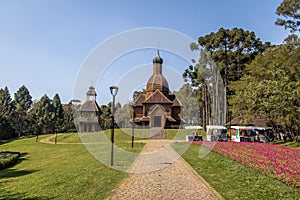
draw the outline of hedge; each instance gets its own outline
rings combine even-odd
[[[0,152],[0,170],[6,169],[7,168],[15,164],[20,156],[20,153],[18,152]]]

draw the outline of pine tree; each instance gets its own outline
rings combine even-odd
[[[250,63],[255,57],[257,55],[262,52],[270,46],[270,43],[268,42],[264,44],[256,37],[254,32],[246,31],[240,28],[227,29],[221,28],[215,33],[213,32],[204,36],[198,38],[198,43],[192,43],[190,46],[192,50],[200,51],[200,58],[195,66],[191,66],[183,73],[184,78],[189,78],[194,85],[191,86],[195,86],[200,87],[206,83],[202,81],[205,76],[201,73],[198,73],[199,64],[204,61],[201,61],[203,50],[209,53],[212,59],[216,65],[220,73],[221,78],[223,82],[224,88],[223,102],[223,106],[225,111],[221,119],[225,124],[227,121],[227,113],[226,113],[228,104],[227,101],[228,95],[230,95],[232,91],[228,91],[228,85],[232,82],[239,80],[245,72],[246,65]],[[209,64],[209,62],[205,62]]]
[[[12,124],[12,119],[13,105],[11,97],[9,91],[7,87],[3,88],[5,89],[0,89],[0,139],[8,139],[14,137],[16,137]]]
[[[40,100],[37,105],[36,112],[37,121],[39,129],[39,133],[47,134],[48,133],[54,133],[54,125],[53,120],[55,116],[54,109],[52,104],[51,101],[47,95],[44,95]]]
[[[64,118],[62,128],[64,129],[61,131],[66,132],[76,132],[76,127],[74,121],[74,117],[73,112],[74,114],[74,108],[72,102],[69,103],[63,106],[63,108]]]
[[[281,4],[277,7],[276,12],[276,14],[280,17],[282,17],[276,20],[275,24],[280,26],[284,26],[285,29],[287,29],[292,33],[297,31],[300,32],[300,0],[283,0]]]
[[[54,113],[54,117],[53,121],[55,128],[54,132],[55,130],[56,134],[57,132],[61,132],[63,128],[62,127],[63,122],[64,118],[64,112],[59,95],[58,94],[54,94],[56,95],[54,96],[52,102]]]
[[[26,135],[30,134],[31,128],[31,120],[29,114],[28,116],[28,111],[30,108],[32,104],[32,98],[27,88],[23,85],[23,86],[19,88],[17,92],[14,94],[14,98],[13,103],[15,107],[15,109],[13,115],[13,123],[15,130],[19,137],[22,135]]]

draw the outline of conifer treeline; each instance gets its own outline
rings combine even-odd
[[[7,87],[0,89],[0,139],[6,139],[23,136],[39,134],[45,134],[59,132],[72,132],[76,130],[73,117],[72,104],[71,102],[68,104],[63,105],[58,94],[56,93],[52,100],[45,94],[38,102],[33,102],[30,94],[28,89],[23,85],[17,91],[12,98]]]

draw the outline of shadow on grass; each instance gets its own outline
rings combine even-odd
[[[14,165],[10,166],[11,167],[0,171],[0,178],[8,178],[17,177],[33,173],[34,172],[39,171],[37,170],[18,170],[10,168],[21,163],[23,161],[28,159],[24,158],[24,156],[28,154],[26,153],[20,153],[20,157],[18,158],[17,162],[13,164]]]
[[[28,153],[22,153],[10,151],[1,151],[0,153],[5,153],[3,154],[7,153],[11,155],[8,156],[8,159],[11,159],[9,160],[5,160],[7,161],[3,160],[6,159],[4,156],[4,159],[0,158],[0,162],[3,162],[1,163],[0,172],[8,168],[10,168],[20,163],[24,160],[28,160],[26,158],[22,158]],[[9,158],[12,156],[14,156],[13,158]],[[16,155],[17,153],[17,157],[15,157]]]
[[[18,160],[16,164],[18,164],[24,160],[26,160],[28,159],[23,157],[25,156],[29,153],[23,152],[22,153],[21,152]]]
[[[0,141],[0,145],[6,144],[15,140],[18,140],[20,138],[11,138],[13,139],[1,140]]]
[[[0,138],[0,145],[1,145],[14,141],[26,138],[33,138],[37,136],[35,135],[27,135],[29,136],[24,136],[18,137],[7,139],[1,140]]]
[[[0,198],[0,199],[11,200],[21,200],[19,199],[26,200],[46,200],[53,199],[55,198],[44,197],[36,196],[30,194],[30,196],[34,196],[35,197],[27,197],[26,194],[18,193],[14,193],[5,191],[1,191]]]
[[[20,163],[25,160],[26,160],[28,159],[23,157],[28,153],[20,153],[19,156],[18,160],[14,163],[9,166],[8,168],[10,168]]]
[[[10,169],[6,169],[1,171],[0,172],[0,178],[10,178],[22,176],[30,174],[35,172],[39,170],[20,170]]]

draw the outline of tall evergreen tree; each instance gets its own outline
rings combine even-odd
[[[58,94],[54,94],[56,95],[54,96],[52,102],[54,114],[54,119],[53,119],[54,121],[53,122],[55,127],[54,131],[57,132],[61,132],[63,130],[62,126],[64,118],[64,113],[63,106],[62,106],[60,98]]]
[[[14,102],[15,106],[17,106],[19,107],[23,110],[27,110],[31,107],[32,103],[32,98],[30,94],[28,89],[23,85],[23,87],[22,85],[14,95]]]
[[[54,127],[53,120],[55,116],[54,109],[52,104],[51,101],[47,95],[44,95],[40,100],[37,105],[36,112],[37,121],[39,129],[39,132],[42,133],[46,134],[49,133],[54,133]]]
[[[190,46],[192,50],[199,50],[203,49],[209,52],[213,61],[215,62],[217,66],[224,84],[224,110],[227,111],[227,96],[231,94],[227,90],[230,82],[239,80],[244,73],[245,66],[251,62],[255,57],[258,54],[264,51],[268,47],[270,46],[270,43],[263,44],[260,39],[256,37],[254,32],[246,31],[240,28],[227,29],[221,28],[215,33],[213,32],[207,35],[198,38],[198,44],[194,43]],[[198,73],[194,73],[198,67],[196,62],[196,65],[188,68],[190,74],[197,75],[195,76],[188,77],[192,80],[198,79],[200,84],[203,77]],[[226,123],[227,114],[225,112],[223,118]]]
[[[300,46],[300,38],[295,34],[291,34],[286,38],[284,40],[284,44],[288,45],[286,46],[291,46],[292,48],[296,47],[299,48]]]
[[[277,7],[276,12],[276,13],[280,18],[277,19],[275,23],[277,25],[282,26],[286,29],[287,29],[292,33],[297,31],[300,32],[300,0],[283,0],[281,4]]]
[[[33,135],[40,133],[40,129],[39,127],[37,114],[37,110],[39,103],[36,99],[32,104],[31,107],[27,112],[28,117],[30,121],[30,125],[31,124],[29,128],[30,130],[30,134],[34,134]]]
[[[64,132],[76,132],[76,127],[74,121],[74,114],[73,116],[74,110],[72,102],[68,102],[70,103],[63,105],[64,121],[63,119],[62,130]]]
[[[111,127],[111,105],[112,103],[110,102],[107,107],[107,105],[101,105],[101,109],[102,113],[100,117],[100,127],[103,129],[107,129]]]
[[[7,87],[6,86],[3,90],[1,87],[0,92],[0,114],[3,116],[9,116],[11,114],[14,107],[12,101],[9,91]]]
[[[31,106],[32,104],[32,98],[27,88],[23,85],[23,86],[19,88],[17,92],[14,94],[14,98],[13,103],[15,107],[15,108],[13,116],[13,123],[15,130],[19,137],[22,135],[25,135],[30,134],[31,128],[31,121],[30,117],[27,112]]]
[[[1,87],[0,92],[0,139],[8,139],[16,136],[11,122],[12,122],[12,118],[13,106],[12,100],[8,89],[6,86],[3,90]]]

